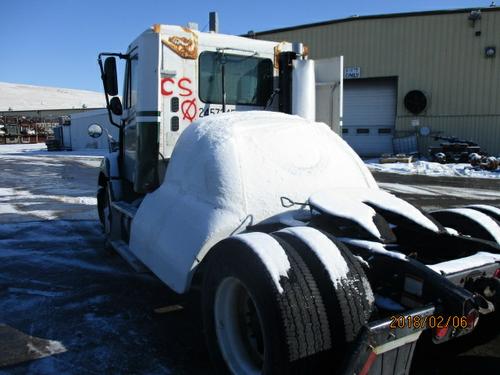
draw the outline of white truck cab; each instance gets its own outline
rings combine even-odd
[[[315,95],[314,62],[307,59],[307,50],[300,44],[270,42],[214,33],[205,33],[179,26],[155,25],[143,33],[130,44],[125,54],[112,54],[102,72],[112,85],[110,107],[121,125],[123,142],[121,153],[123,168],[121,173],[132,185],[132,190],[140,194],[155,190],[163,176],[164,170],[161,160],[168,160],[181,133],[195,120],[218,113],[237,111],[260,110],[278,111],[302,115],[314,121],[315,111]],[[119,100],[113,64],[115,55],[126,61],[123,104]],[[292,86],[292,75],[297,72],[294,81]]]

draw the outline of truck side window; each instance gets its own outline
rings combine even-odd
[[[200,100],[206,103],[217,104],[222,104],[222,66],[224,65],[224,75],[226,99],[226,104],[235,104],[246,105],[265,106],[273,90],[273,65],[271,59],[260,58],[252,56],[247,56],[207,51],[200,54],[199,61],[199,94]]]
[[[137,72],[138,58],[136,54],[127,62],[125,76],[125,81],[124,104],[125,108],[131,108],[135,106],[137,101]]]

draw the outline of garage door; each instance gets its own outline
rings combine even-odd
[[[384,153],[392,153],[393,149],[392,142],[394,131],[396,108],[396,79],[344,80],[343,137],[360,156],[368,157],[379,156]]]

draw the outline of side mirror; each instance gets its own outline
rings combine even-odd
[[[118,95],[117,71],[116,66],[116,61],[115,57],[107,57],[104,63],[104,84],[106,93],[111,96],[115,96]]]
[[[98,138],[101,136],[103,132],[103,128],[98,124],[91,124],[88,128],[88,135],[93,138]]]
[[[111,111],[114,115],[121,116],[123,112],[123,110],[121,102],[119,98],[120,97],[114,97],[110,99],[109,107]]]

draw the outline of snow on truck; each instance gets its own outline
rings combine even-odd
[[[172,26],[156,25],[136,38],[125,53],[101,53],[99,59],[110,118],[119,129],[119,141],[103,162],[98,182],[98,210],[109,244],[138,269],[144,266],[178,294],[201,289],[201,308],[208,347],[217,372],[236,374],[408,374],[416,342],[442,343],[473,331],[482,315],[494,313],[500,308],[500,209],[482,204],[427,213],[381,190],[359,157],[328,125],[314,121],[314,61],[307,58],[307,49],[298,44],[268,42]],[[116,57],[126,61],[123,101],[117,96]],[[91,125],[88,133],[96,138],[103,132],[99,125]]]

